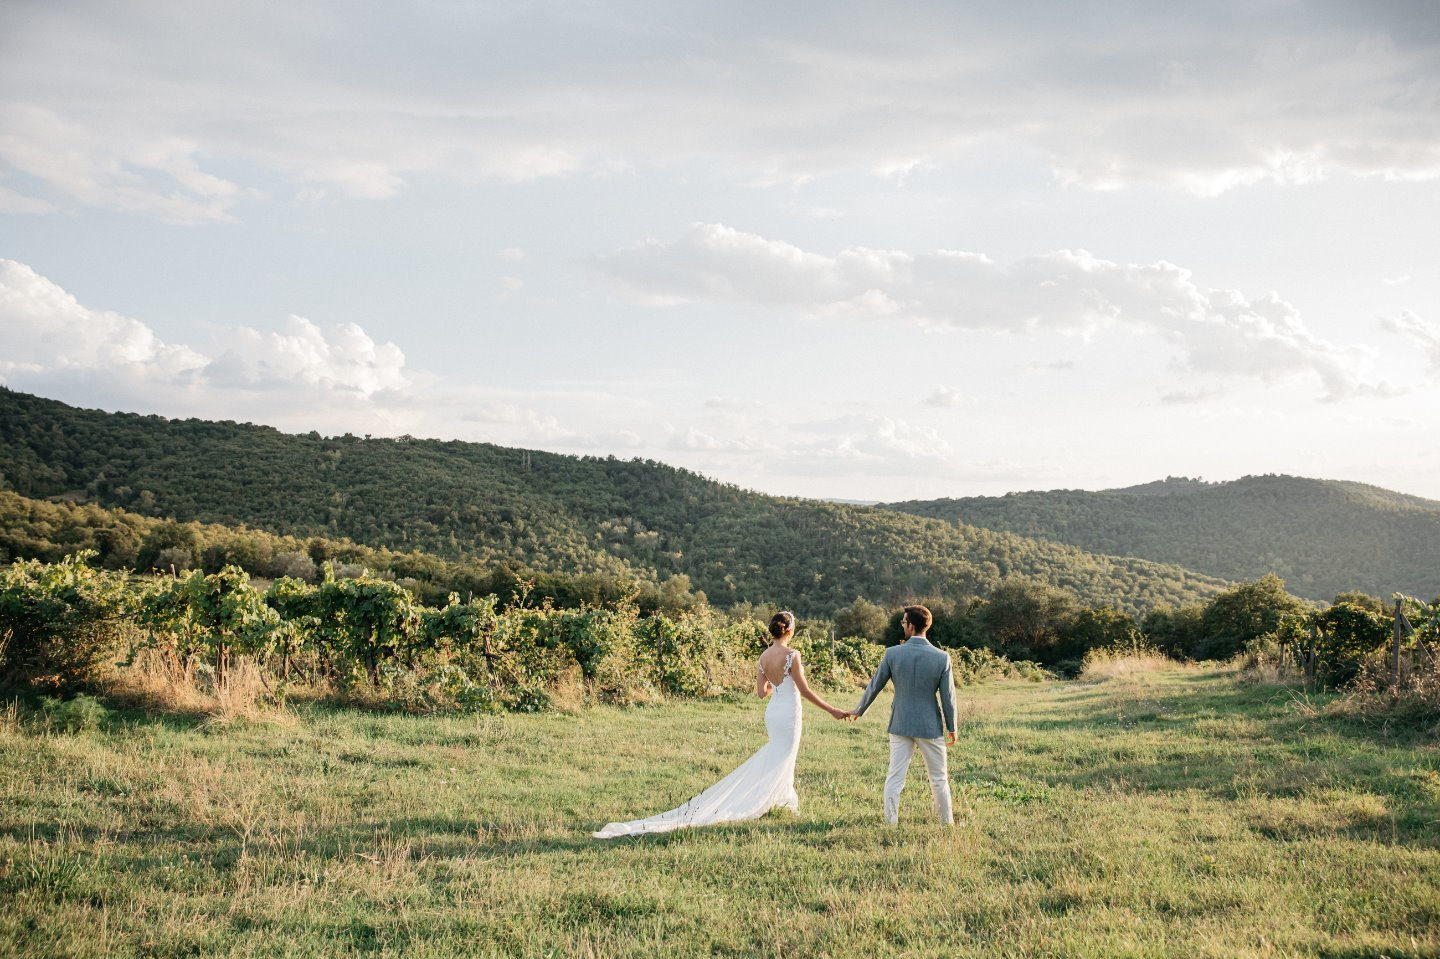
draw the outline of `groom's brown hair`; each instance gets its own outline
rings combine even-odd
[[[928,608],[922,605],[904,606],[903,617],[912,627],[916,634],[922,634],[928,631],[933,621],[932,613]]]

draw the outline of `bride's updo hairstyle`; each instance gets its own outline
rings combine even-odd
[[[793,613],[788,611],[781,611],[774,615],[769,623],[768,630],[772,641],[777,640],[787,632],[793,632],[796,624],[796,619]]]

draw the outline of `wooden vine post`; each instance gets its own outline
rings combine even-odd
[[[1319,631],[1318,627],[1312,624],[1309,629],[1307,646],[1304,651],[1303,668],[1304,677],[1307,688],[1314,684],[1316,666],[1316,653]]]
[[[485,662],[487,674],[487,681],[493,685],[494,669],[494,654],[491,642],[491,637],[494,630],[494,623],[487,623],[482,629],[481,633],[482,645],[482,655]],[[474,597],[473,592],[467,592],[467,604],[474,610]]]
[[[1394,618],[1392,632],[1392,647],[1391,664],[1392,670],[1391,685],[1392,693],[1398,693],[1401,681],[1401,647],[1402,643],[1412,630],[1411,626],[1404,612],[1402,599],[1397,596],[1395,601]]]

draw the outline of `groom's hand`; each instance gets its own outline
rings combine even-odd
[[[947,731],[946,736],[946,744],[947,748],[954,745],[956,738],[956,733],[953,731]]]

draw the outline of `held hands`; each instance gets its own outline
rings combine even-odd
[[[834,707],[832,707],[828,710],[834,719],[852,721],[859,719],[855,713]]]

